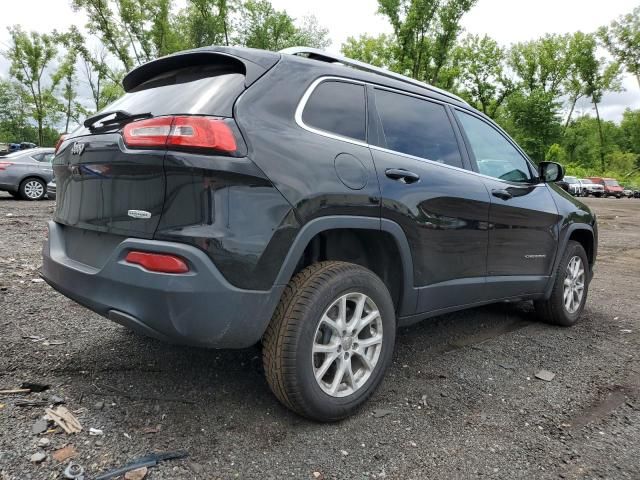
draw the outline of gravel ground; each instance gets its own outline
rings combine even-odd
[[[37,280],[41,244],[54,202],[19,202],[0,192],[0,389],[14,388],[26,381],[51,384],[49,391],[27,395],[0,395],[0,479],[59,479],[69,459],[61,463],[52,458],[54,451],[71,444],[77,453],[74,460],[85,467],[89,478],[153,451],[187,450],[190,459],[169,461],[149,470],[149,479],[228,478],[362,479],[367,478],[640,478],[640,200],[587,199],[600,218],[600,248],[596,275],[582,322],[569,330],[537,323],[530,304],[498,305],[439,317],[399,332],[394,363],[380,389],[358,415],[337,424],[323,425],[307,421],[283,409],[267,389],[257,348],[240,351],[214,351],[172,346],[133,334],[82,308]],[[63,398],[85,428],[78,435],[55,432],[32,435],[32,426],[44,413],[44,406],[18,407],[17,399],[51,401],[52,394]],[[534,377],[541,368],[556,373],[549,383]],[[36,465],[29,458],[40,451],[48,457]],[[104,436],[89,436],[89,428],[102,429]],[[36,445],[42,437],[51,441],[45,448]]]

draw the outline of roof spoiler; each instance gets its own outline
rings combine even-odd
[[[129,72],[123,79],[122,83],[124,90],[128,92],[153,77],[165,71],[186,66],[190,63],[209,63],[215,58],[221,59],[240,64],[244,67],[245,75],[245,87],[249,87],[280,59],[280,55],[276,53],[245,48],[223,47],[210,46],[180,52],[156,59],[139,66]]]
[[[458,96],[434,86],[397,73],[337,54],[333,54],[319,49],[307,47],[291,47],[279,51],[280,53],[292,55],[305,56],[310,59],[332,63],[339,63],[356,69],[383,76],[392,79],[424,88],[439,94],[453,99],[465,104],[468,103]]]

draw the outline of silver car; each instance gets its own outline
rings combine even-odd
[[[53,172],[51,163],[54,156],[54,148],[34,148],[15,152],[0,158],[0,191],[7,191],[17,198],[22,198],[28,200],[41,200],[46,194],[46,185],[53,179]]]

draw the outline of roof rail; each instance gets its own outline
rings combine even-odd
[[[316,60],[332,63],[336,62],[357,69],[376,74],[392,79],[418,86],[467,104],[465,100],[454,94],[428,84],[397,73],[337,54],[333,54],[319,49],[308,47],[300,47],[296,46],[280,50],[280,53],[294,55],[305,55],[309,58]]]

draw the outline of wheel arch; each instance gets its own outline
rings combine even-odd
[[[561,239],[560,243],[553,266],[553,270],[545,291],[545,298],[550,298],[557,273],[559,264],[570,240],[576,241],[582,245],[586,252],[589,264],[589,276],[593,276],[593,268],[597,252],[596,235],[592,226],[587,224],[579,223],[574,223],[569,225]]]
[[[276,285],[286,285],[299,270],[317,261],[328,260],[341,260],[359,264],[372,270],[383,280],[392,294],[398,316],[415,314],[417,295],[413,286],[413,266],[410,248],[404,232],[398,224],[390,220],[371,217],[349,216],[328,216],[315,219],[304,225],[296,237],[288,253],[276,279]],[[363,247],[359,253],[357,246]]]

